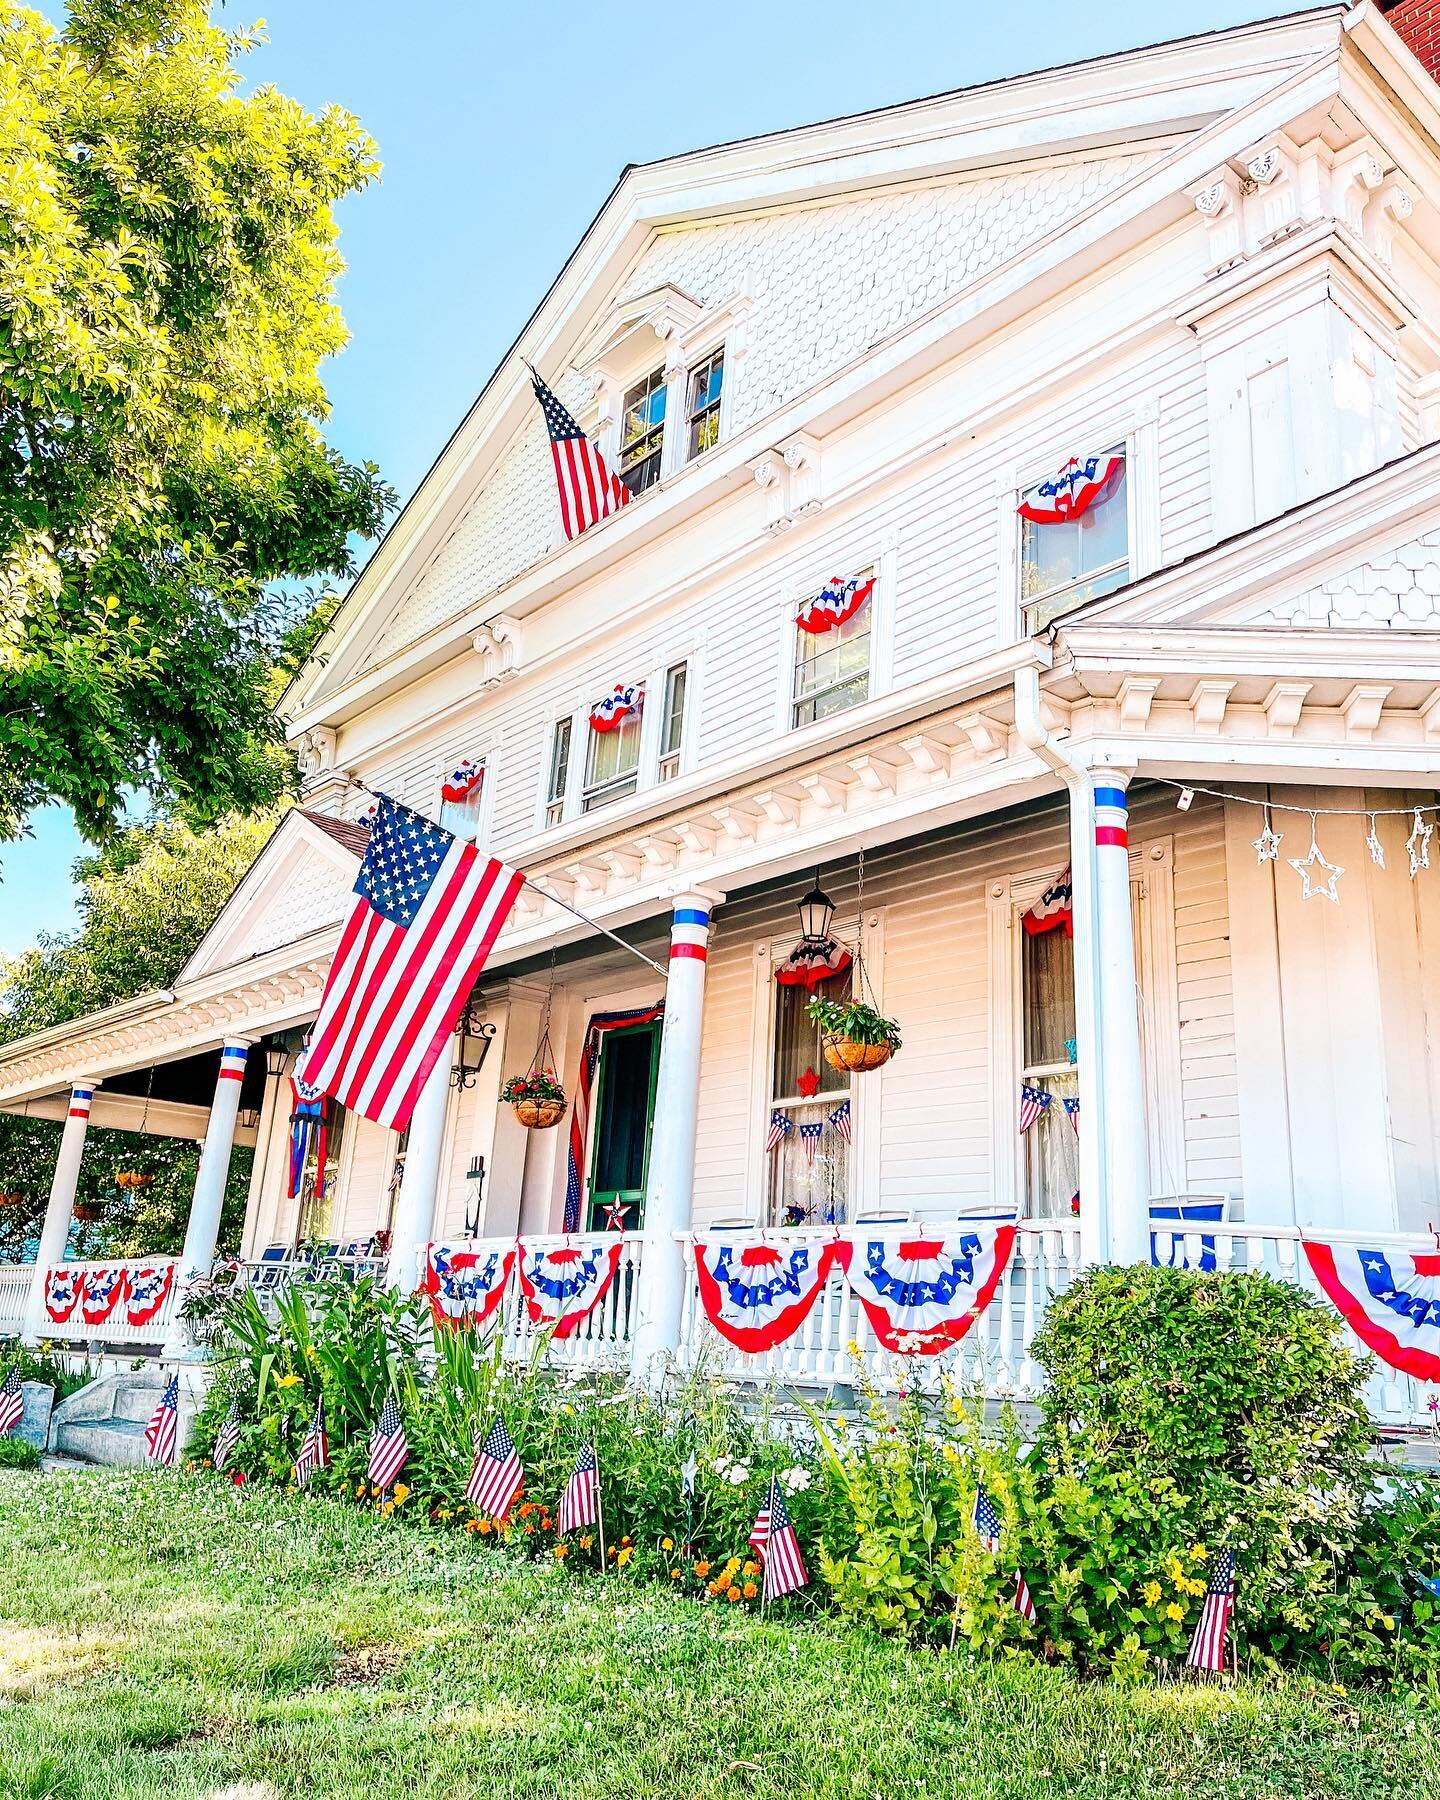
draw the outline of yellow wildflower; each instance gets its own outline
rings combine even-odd
[[[633,1555],[633,1547],[629,1546],[625,1546],[619,1550],[616,1560],[618,1567],[624,1567]]]
[[[1189,1548],[1188,1555],[1192,1561],[1204,1561],[1208,1554],[1207,1548],[1204,1543],[1196,1543]]]
[[[408,1497],[411,1490],[406,1484],[397,1482],[394,1488],[394,1503],[400,1506]]]
[[[682,1570],[677,1567],[670,1570],[670,1578],[673,1580],[679,1580],[682,1576]]]
[[[673,1541],[668,1535],[661,1540],[661,1549],[666,1552],[672,1551],[674,1547]]]
[[[1185,1610],[1179,1603],[1172,1601],[1165,1607],[1165,1617],[1177,1623],[1183,1620],[1185,1616]]]
[[[579,1540],[580,1547],[583,1549],[588,1549],[593,1546],[594,1540],[593,1535],[588,1533],[581,1536]]]
[[[759,1572],[758,1564],[751,1560],[746,1560],[743,1565],[743,1574],[747,1577],[752,1577]]]
[[[557,1560],[562,1560],[569,1554],[569,1547],[563,1543],[559,1543],[554,1546],[554,1555]]]
[[[1158,1581],[1150,1580],[1143,1585],[1141,1591],[1142,1597],[1147,1605],[1153,1606],[1158,1603],[1162,1595],[1162,1589]]]
[[[286,1375],[276,1378],[275,1385],[278,1389],[286,1390],[300,1384],[301,1379],[297,1374],[287,1373]]]

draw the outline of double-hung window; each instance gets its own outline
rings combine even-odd
[[[644,678],[617,685],[612,697],[586,705],[553,720],[542,760],[541,808],[544,825],[558,825],[681,775],[688,755],[688,710],[691,694],[691,664],[683,660],[652,670]]]
[[[851,1092],[850,1077],[833,1069],[823,1057],[819,1028],[808,1017],[808,1004],[813,996],[805,986],[776,984],[771,1111],[789,1121],[789,1127],[769,1156],[768,1221],[774,1225],[820,1225],[845,1223],[849,1188],[850,1150],[847,1138],[828,1121]],[[848,972],[824,985],[826,999],[849,999],[851,978]],[[812,1158],[808,1153],[801,1126],[820,1127]]]
[[[545,803],[545,823],[549,825],[560,823],[565,814],[569,774],[573,721],[571,717],[564,717],[554,722],[549,749]]]
[[[623,400],[619,445],[619,475],[632,495],[638,495],[657,483],[661,476],[665,433],[667,388],[664,369],[655,369],[626,391]]]
[[[811,631],[796,623],[791,705],[791,727],[809,725],[867,700],[871,691],[874,569],[866,569],[849,581],[873,592],[850,616],[824,630]]]
[[[1076,1043],[1073,939],[1061,928],[1033,935],[1021,928],[1022,1082],[1049,1094],[1048,1107],[1022,1137],[1027,1213],[1031,1217],[1069,1217],[1072,1198],[1078,1190],[1078,1137],[1064,1105],[1079,1094],[1074,1058]]]
[[[671,666],[666,672],[663,710],[661,719],[657,779],[663,782],[673,779],[681,770],[685,725],[685,710],[688,681],[688,664],[683,662]]]
[[[1027,629],[1033,632],[1088,601],[1113,591],[1130,579],[1130,507],[1125,444],[1117,444],[1090,460],[1103,478],[1092,493],[1080,484],[1078,508],[1070,516],[1046,517],[1059,511],[1053,503],[1058,477],[1026,490],[1021,498],[1021,597]],[[1039,517],[1026,517],[1027,508]]]
[[[582,791],[582,810],[588,812],[634,793],[639,785],[643,724],[642,710],[631,713],[608,731],[600,732],[589,726]]]
[[[719,440],[724,367],[724,347],[718,349],[689,371],[687,383],[687,460],[692,459],[713,447]]]

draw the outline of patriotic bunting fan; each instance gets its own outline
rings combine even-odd
[[[1426,1382],[1440,1383],[1440,1253],[1403,1253],[1395,1250],[1305,1241],[1304,1250],[1316,1279],[1363,1343],[1387,1364]]]
[[[1015,1244],[1014,1224],[978,1224],[973,1228],[931,1238],[917,1238],[896,1243],[877,1239],[857,1245],[845,1261],[847,1283],[859,1299],[882,1346],[904,1354],[936,1355],[961,1339],[990,1302],[1004,1274]]]
[[[484,774],[484,764],[467,758],[460,762],[443,782],[441,788],[441,799],[448,803],[461,803],[482,786]]]
[[[781,986],[804,986],[808,991],[842,974],[851,967],[851,953],[831,938],[813,939],[801,938],[785,961],[775,971],[775,981]]]
[[[1024,495],[1017,510],[1022,518],[1037,524],[1053,524],[1079,518],[1098,500],[1108,493],[1125,464],[1122,453],[1101,453],[1082,459],[1071,459],[1058,474],[1043,481]]]
[[[841,625],[857,614],[873,591],[875,580],[872,575],[847,580],[837,577],[831,579],[819,594],[806,601],[796,616],[795,623],[802,630],[811,634],[821,634]]]
[[[1025,1081],[1020,1088],[1019,1130],[1023,1136],[1048,1109],[1052,1100],[1051,1093]]]
[[[102,1268],[89,1270],[84,1278],[81,1300],[81,1314],[86,1324],[97,1325],[107,1320],[123,1296],[126,1285],[126,1274],[124,1268]]]
[[[129,1271],[125,1294],[125,1321],[132,1327],[147,1324],[159,1314],[174,1282],[175,1266],[173,1262],[141,1266]]]
[[[1063,930],[1067,937],[1073,937],[1073,896],[1071,867],[1067,864],[1041,896],[1022,916],[1022,926],[1027,936],[1039,936],[1058,929]]]
[[[617,1240],[582,1248],[568,1245],[550,1250],[520,1248],[520,1281],[531,1322],[551,1329],[556,1339],[568,1338],[605,1295],[615,1278],[624,1244]]]
[[[57,1323],[69,1320],[79,1301],[83,1284],[82,1271],[62,1267],[48,1269],[45,1278],[45,1306],[48,1317]]]
[[[290,1083],[292,1091],[292,1111],[290,1117],[290,1144],[287,1193],[292,1199],[299,1194],[307,1161],[313,1152],[316,1160],[316,1200],[323,1199],[325,1189],[328,1122],[328,1105],[326,1097],[317,1087],[292,1075]]]
[[[844,1247],[837,1243],[784,1243],[782,1249],[761,1237],[728,1233],[714,1244],[696,1240],[695,1251],[700,1298],[707,1317],[724,1338],[746,1353],[769,1349],[797,1330],[811,1310]]]
[[[429,1294],[434,1322],[455,1327],[484,1324],[501,1304],[515,1259],[515,1248],[479,1252],[439,1243],[427,1245],[424,1290]]]
[[[643,683],[633,684],[618,684],[613,692],[596,704],[589,714],[590,727],[597,733],[607,733],[617,728],[627,718],[642,711],[644,692]]]

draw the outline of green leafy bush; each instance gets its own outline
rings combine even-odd
[[[27,1440],[12,1435],[0,1436],[0,1468],[23,1470],[33,1470],[39,1467],[42,1453],[36,1445]]]
[[[76,1368],[69,1367],[50,1346],[42,1343],[36,1351],[19,1346],[10,1346],[0,1357],[0,1372],[7,1376],[12,1368],[18,1370],[21,1382],[35,1382],[54,1388],[56,1403],[87,1385],[94,1377],[87,1359]]]

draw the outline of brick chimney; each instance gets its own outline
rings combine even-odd
[[[1379,0],[1380,9],[1390,25],[1433,77],[1440,81],[1440,0]]]

